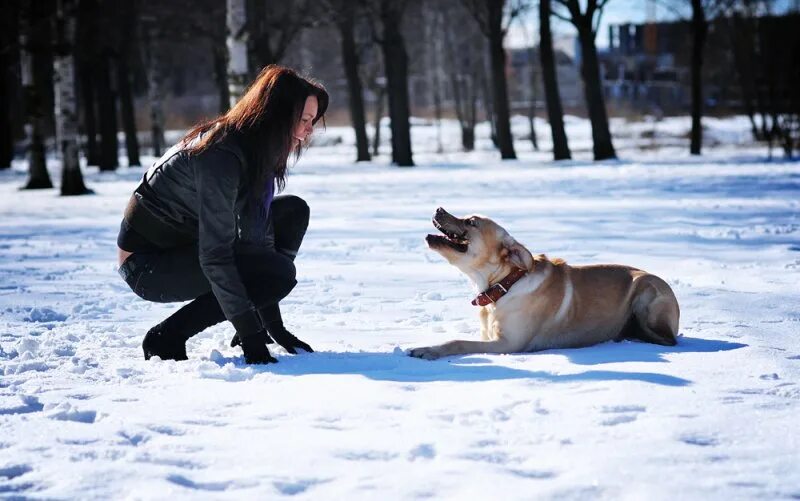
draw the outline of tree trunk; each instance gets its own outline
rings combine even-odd
[[[338,26],[341,37],[341,48],[344,67],[348,88],[350,115],[356,138],[357,154],[357,162],[371,160],[367,135],[362,85],[358,70],[358,59],[354,35],[353,14],[352,9],[348,9],[347,16]]]
[[[61,195],[78,195],[91,193],[84,184],[80,168],[78,132],[77,101],[75,90],[75,60],[74,56],[76,23],[75,14],[76,0],[58,0],[57,5],[56,30],[56,53],[54,59],[54,94],[56,126],[56,135],[63,163],[62,172]]]
[[[247,19],[246,0],[227,0],[227,13],[226,17],[228,36],[227,41],[228,57],[227,76],[229,99],[230,108],[237,103],[244,93],[249,78],[248,73],[248,52],[247,41],[249,37]]]
[[[99,167],[101,171],[112,171],[116,169],[119,162],[118,158],[117,119],[116,99],[111,80],[111,57],[106,47],[97,60],[96,74],[98,114],[100,130],[100,150]]]
[[[474,127],[462,126],[461,129],[461,136],[462,146],[464,151],[473,151],[475,146],[475,134]]]
[[[227,71],[228,63],[228,55],[226,45],[212,41],[213,46],[212,49],[214,69],[214,78],[219,99],[219,105],[218,109],[220,114],[224,114],[230,109],[230,94],[228,84],[228,75]]]
[[[502,159],[516,159],[510,125],[510,114],[508,98],[506,72],[506,56],[503,46],[504,35],[502,26],[503,6],[505,2],[494,0],[487,0],[489,37],[489,52],[491,63],[492,88],[494,99],[495,122],[498,145]]]
[[[116,67],[117,71],[117,80],[120,104],[120,111],[125,138],[125,142],[128,161],[128,166],[141,166],[135,114],[131,84],[130,58],[131,52],[130,47],[134,38],[131,23],[136,14],[135,4],[130,0],[119,5],[118,21],[120,29],[123,34],[120,40],[120,49]]]
[[[405,47],[405,43],[400,28],[402,13],[388,0],[384,0],[381,11],[384,39],[381,45],[383,49],[391,125],[392,160],[395,165],[402,166],[413,166],[410,132],[408,84],[408,58]]]
[[[125,136],[125,143],[129,166],[141,166],[134,105],[130,79],[130,66],[126,56],[121,54],[117,67],[117,79],[119,87],[120,109],[123,129]]]
[[[10,168],[13,157],[13,129],[11,121],[9,105],[11,89],[9,83],[9,77],[3,72],[0,76],[0,169],[5,169]],[[8,59],[0,50],[0,68],[8,68],[12,66],[8,63]],[[9,46],[3,43],[4,46]]]
[[[692,0],[692,30],[693,38],[691,68],[691,90],[692,94],[691,111],[692,119],[690,153],[694,155],[700,155],[702,146],[702,125],[701,121],[703,109],[702,72],[704,47],[708,29],[708,25],[705,16],[702,0]]]
[[[547,110],[552,136],[554,160],[570,159],[571,155],[564,126],[563,111],[557,80],[557,73],[550,26],[551,8],[550,0],[540,0],[539,7],[540,33],[540,57]]]
[[[617,157],[612,143],[604,100],[602,85],[600,78],[599,66],[591,19],[585,19],[578,23],[578,31],[581,48],[581,71],[585,97],[592,129],[594,160],[601,160]]]
[[[492,90],[489,84],[487,76],[487,70],[484,63],[479,74],[480,81],[486,118],[490,126],[490,138],[494,146],[499,149],[499,144],[498,140],[494,107],[494,100]]]
[[[376,157],[379,153],[380,140],[381,122],[386,91],[384,87],[380,86],[377,91],[376,110],[375,108],[374,124],[373,147],[372,155]]]
[[[12,85],[12,75],[16,75],[16,60],[15,53],[19,35],[17,31],[18,19],[17,0],[6,0],[0,4],[0,169],[10,168],[13,159],[14,129],[11,113],[10,103],[14,100],[14,85]]]
[[[145,39],[147,86],[148,99],[150,107],[151,139],[153,155],[159,158],[165,149],[163,101],[163,71],[158,44],[158,33],[155,21],[151,21],[144,29]]]
[[[85,153],[88,165],[100,165],[100,154],[97,141],[95,81],[95,74],[97,45],[95,34],[98,30],[97,13],[98,8],[95,1],[81,0],[79,4],[77,40],[78,49],[75,54],[78,64],[80,96],[79,105],[81,110],[82,126],[82,131],[86,136]]]
[[[44,138],[44,131],[46,118],[43,99],[40,92],[41,88],[35,80],[40,73],[34,71],[35,61],[41,55],[41,46],[50,43],[49,37],[44,38],[43,30],[34,30],[31,24],[44,22],[48,27],[49,16],[42,18],[34,10],[35,5],[31,2],[22,2],[22,6],[20,18],[20,39],[21,55],[20,60],[22,83],[25,96],[25,107],[27,118],[26,130],[29,144],[29,178],[23,189],[44,189],[53,187],[46,165]]]
[[[94,73],[91,67],[95,63],[86,61],[80,64],[80,73],[81,103],[84,131],[87,140],[86,145],[87,165],[99,165],[100,160],[99,148],[97,142],[96,113],[96,104],[94,82]]]

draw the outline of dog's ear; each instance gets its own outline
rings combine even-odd
[[[513,239],[509,239],[504,242],[504,247],[507,254],[507,258],[513,265],[526,270],[531,270],[534,263],[533,255],[521,244]]]

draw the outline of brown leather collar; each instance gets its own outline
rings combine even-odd
[[[491,286],[472,300],[471,304],[478,306],[485,306],[489,304],[494,303],[504,296],[515,283],[527,274],[527,270],[519,268],[514,268],[511,272],[498,283]]]

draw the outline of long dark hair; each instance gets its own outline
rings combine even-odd
[[[196,139],[198,140],[186,150],[191,154],[199,154],[230,136],[236,137],[247,158],[247,173],[251,186],[251,194],[255,199],[263,196],[267,180],[273,175],[279,191],[284,188],[288,157],[294,152],[297,160],[304,146],[294,138],[294,128],[299,122],[307,98],[314,95],[318,101],[318,111],[313,120],[313,125],[323,118],[329,103],[328,93],[320,83],[300,76],[292,69],[276,65],[269,65],[264,68],[239,101],[226,114],[196,126],[181,139],[187,145]]]

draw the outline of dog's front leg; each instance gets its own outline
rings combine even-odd
[[[436,346],[416,348],[410,351],[409,355],[413,357],[429,360],[434,360],[442,357],[458,355],[481,353],[511,353],[519,351],[524,347],[517,346],[505,338],[500,338],[492,341],[477,341],[455,340]]]

